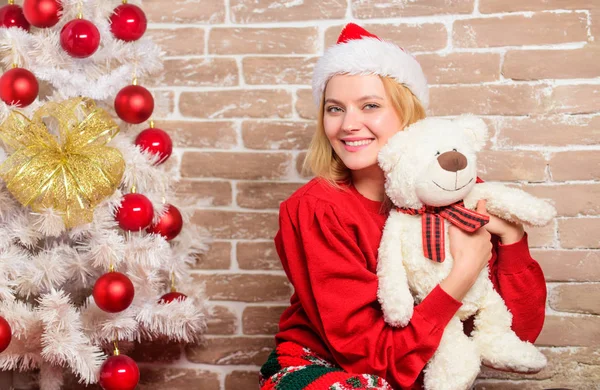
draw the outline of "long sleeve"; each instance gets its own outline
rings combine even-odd
[[[350,372],[375,374],[385,378],[395,388],[411,388],[414,384],[425,365],[437,349],[445,327],[461,305],[438,286],[415,309],[410,323],[405,328],[392,328],[385,323],[377,298],[378,283],[376,274],[367,268],[365,255],[360,246],[360,238],[344,219],[344,211],[323,200],[301,198],[285,201],[280,208],[280,230],[276,238],[276,246],[286,272],[295,289],[290,312],[295,314],[284,315],[280,324],[282,335],[290,327],[298,327],[298,321],[292,318],[300,311],[307,318],[310,328],[323,343],[326,350],[343,369]]]
[[[545,279],[540,266],[531,256],[529,252],[527,234],[519,242],[509,245],[496,244],[497,257],[493,258],[490,264],[490,274],[497,290],[504,300],[513,317],[512,329],[523,340],[534,342],[542,330],[545,317],[546,288]]]

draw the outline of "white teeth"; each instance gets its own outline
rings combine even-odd
[[[359,146],[366,145],[370,144],[373,140],[363,140],[359,141],[345,141],[346,144],[350,146]]]

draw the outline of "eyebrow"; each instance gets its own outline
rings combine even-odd
[[[356,100],[360,102],[362,101],[369,100],[373,99],[384,100],[383,97],[381,97],[377,95],[366,95]],[[327,98],[324,103],[331,103],[338,104],[342,104],[341,102],[335,99],[331,98]]]

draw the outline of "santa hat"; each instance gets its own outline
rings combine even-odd
[[[329,48],[319,60],[315,66],[312,83],[314,101],[319,106],[326,85],[329,79],[336,74],[373,74],[390,77],[407,87],[419,100],[425,109],[428,105],[429,99],[427,82],[424,74],[417,60],[402,48],[390,42],[384,41],[356,24],[349,23],[343,29],[338,39],[337,44]]]

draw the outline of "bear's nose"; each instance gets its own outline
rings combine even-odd
[[[440,165],[444,170],[452,172],[456,172],[466,168],[467,164],[467,160],[465,156],[458,152],[454,151],[450,151],[442,154],[438,157],[438,161]]]

